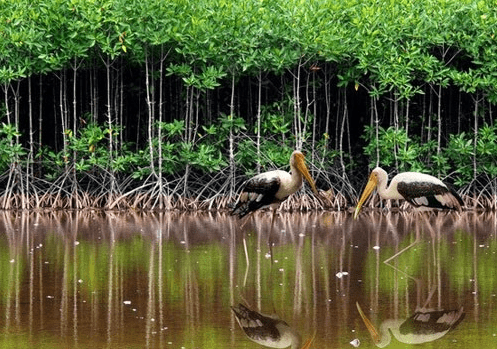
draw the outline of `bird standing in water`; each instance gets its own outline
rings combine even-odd
[[[303,153],[299,151],[294,151],[290,158],[290,173],[280,170],[275,170],[262,173],[251,178],[245,182],[242,186],[241,192],[234,206],[232,214],[242,217],[258,209],[265,207],[271,207],[276,209],[279,205],[291,195],[299,190],[303,184],[303,177],[309,183],[314,193],[318,194],[314,181],[308,171]]]
[[[388,176],[386,171],[379,167],[372,171],[368,181],[356,207],[354,217],[357,218],[362,206],[376,187],[380,197],[384,199],[404,199],[414,206],[429,209],[451,209],[461,211],[464,205],[463,201],[456,191],[449,187],[437,178],[430,175],[416,172],[406,172],[395,175],[387,188]]]
[[[249,339],[261,345],[273,348],[286,348],[291,346],[291,349],[309,349],[313,338],[309,339],[301,348],[302,340],[300,334],[289,326],[286,322],[274,316],[263,315],[255,311],[249,309],[241,304],[236,305],[238,306],[233,306],[232,308],[238,323]]]

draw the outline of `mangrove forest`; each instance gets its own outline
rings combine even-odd
[[[0,1],[0,209],[91,208],[120,209],[227,209],[233,201],[240,185],[252,175],[277,168],[286,169],[293,149],[304,150],[310,171],[322,195],[315,198],[308,187],[283,205],[288,209],[326,208],[340,210],[354,205],[371,169],[379,165],[389,172],[416,171],[432,174],[454,186],[470,209],[497,209],[497,9],[495,2],[475,0],[448,1],[444,0],[252,0],[244,1],[214,0],[70,0]]]

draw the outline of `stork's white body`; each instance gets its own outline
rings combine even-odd
[[[404,199],[417,207],[435,208],[430,202],[429,198],[432,197],[443,207],[453,209],[457,209],[460,205],[453,192],[439,179],[433,176],[427,174],[415,172],[404,172],[394,176],[387,188],[388,174],[381,169],[377,167],[378,175],[378,183],[377,187],[378,193],[383,199]],[[378,169],[383,171],[382,173]]]
[[[262,173],[251,178],[244,183],[239,196],[235,204],[232,214],[236,214],[242,217],[260,208],[269,207],[277,208],[280,203],[296,192],[303,186],[303,177],[308,181],[315,194],[317,191],[314,182],[307,169],[303,154],[299,151],[294,151],[290,159],[290,173],[282,170],[275,170]]]
[[[416,172],[406,172],[395,175],[388,186],[388,173],[379,166],[372,171],[363,193],[360,198],[356,209],[355,217],[357,217],[361,207],[372,192],[376,188],[379,196],[383,199],[392,199],[397,200],[404,199],[417,208],[434,209],[451,209],[460,211],[464,204],[457,192],[435,177],[430,175]]]

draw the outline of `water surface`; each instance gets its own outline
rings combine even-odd
[[[419,308],[456,309],[463,306],[466,316],[456,329],[435,342],[424,344],[422,348],[497,348],[497,220],[495,214],[479,213],[415,215],[408,213],[363,212],[357,221],[348,212],[280,213],[270,230],[271,214],[262,212],[243,221],[225,214],[194,213],[139,214],[134,212],[106,213],[99,211],[67,212],[0,213],[0,347],[78,348],[261,348],[246,338],[234,318],[229,306],[240,302],[268,314],[276,314],[307,338],[315,335],[313,348],[353,348],[350,342],[358,338],[361,348],[375,347],[356,309],[357,301],[376,325],[388,318],[405,318]],[[407,347],[395,341],[388,347]]]

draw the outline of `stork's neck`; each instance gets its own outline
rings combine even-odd
[[[388,177],[384,179],[382,178],[380,178],[378,183],[377,186],[377,190],[379,195],[383,197],[388,193],[388,189],[390,189],[391,188],[387,188],[388,182]]]
[[[294,183],[297,188],[297,189],[301,187],[303,182],[303,176],[301,173],[295,166],[291,165],[290,166],[290,171],[292,182],[293,183]]]
[[[403,197],[398,193],[397,188],[397,182],[394,180],[390,182],[390,185],[388,185],[388,175],[383,178],[379,178],[379,180],[377,186],[377,190],[379,195],[384,199],[403,199]]]

